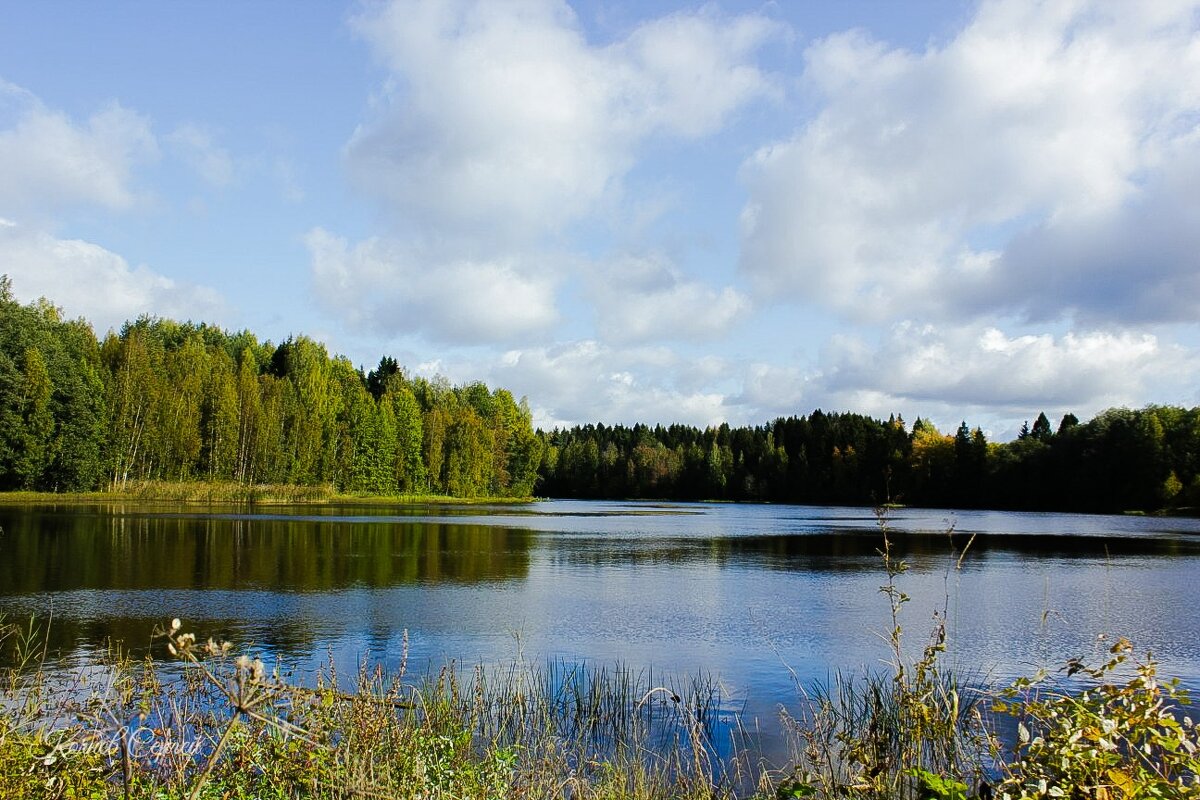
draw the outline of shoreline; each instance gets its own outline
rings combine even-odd
[[[176,503],[202,505],[321,506],[343,505],[452,506],[510,506],[532,504],[553,499],[570,500],[655,503],[689,503],[735,505],[809,505],[752,500],[605,497],[597,498],[525,496],[520,497],[487,495],[468,497],[434,494],[381,495],[337,492],[330,485],[262,484],[249,485],[227,482],[181,481],[146,481],[129,484],[125,489],[111,489],[88,492],[0,491],[0,505],[82,505],[98,503]],[[1117,512],[1092,512],[1063,509],[1040,509],[926,506],[892,502],[880,506],[889,511],[935,509],[1029,513],[1086,514],[1090,516],[1130,516],[1200,518],[1200,507],[1179,507],[1150,510],[1125,510]]]
[[[330,486],[305,486],[285,484],[267,484],[251,485],[227,483],[151,481],[129,485],[125,488],[86,492],[62,492],[16,491],[0,492],[0,505],[79,505],[122,502],[155,503],[185,503],[201,505],[225,504],[282,506],[287,505],[309,505],[313,506],[382,504],[416,506],[518,505],[535,502],[540,498],[496,496],[458,497],[434,494],[370,495],[337,492]]]

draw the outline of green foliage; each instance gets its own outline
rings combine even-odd
[[[923,800],[968,800],[969,787],[961,781],[940,775],[921,768],[914,768],[908,773],[918,780]]]
[[[1053,434],[1049,420],[1043,411],[1037,418],[1030,432],[1030,436],[1035,439],[1041,441],[1047,441],[1052,438]]]
[[[990,444],[982,431],[963,422],[953,436],[943,434],[928,420],[918,419],[909,433],[902,419],[877,420],[854,414],[832,414],[818,410],[807,416],[781,418],[768,425],[740,428],[721,427],[588,425],[540,434],[545,456],[539,468],[539,492],[552,496],[593,498],[642,497],[871,505],[887,501],[913,505],[1109,512],[1200,506],[1200,409],[1152,406],[1142,410],[1112,409],[1083,424],[1068,413],[1055,433],[1044,413],[1016,441]]]
[[[1019,721],[1015,753],[1004,764],[1004,779],[997,788],[998,796],[1015,800],[1040,800],[1044,798],[1075,797],[1115,800],[1126,798],[1179,798],[1200,796],[1200,729],[1179,708],[1189,700],[1176,681],[1160,681],[1153,658],[1132,662],[1133,673],[1122,682],[1114,679],[1132,651],[1132,644],[1121,638],[1110,650],[1112,657],[1098,668],[1090,668],[1076,659],[1068,663],[1068,675],[1081,674],[1097,683],[1078,692],[1037,691],[1046,676],[1018,681],[995,702],[994,711],[1011,715]]]
[[[1132,800],[1200,797],[1200,727],[1182,710],[1190,701],[1176,679],[1160,680],[1153,657],[1131,661],[1132,644],[1122,637],[1111,648],[1109,661],[1093,669],[1077,658],[1069,660],[1063,672],[1083,685],[1047,687],[1048,673],[1020,679],[994,697],[987,719],[978,701],[964,701],[954,680],[941,669],[945,619],[936,614],[932,638],[919,658],[910,664],[902,658],[900,612],[910,600],[897,583],[908,567],[894,558],[885,516],[881,514],[881,557],[888,581],[880,588],[890,607],[892,628],[887,637],[893,659],[891,676],[868,675],[856,680],[838,681],[835,691],[816,691],[803,713],[790,721],[798,745],[792,775],[776,785],[775,798],[834,798],[940,800],[995,798],[1002,800]],[[997,731],[997,722],[1005,716],[1016,722],[1015,742],[1008,748]]]
[[[755,427],[625,426],[592,425],[535,433],[528,405],[505,390],[408,376],[395,360],[386,356],[367,374],[303,335],[274,346],[245,331],[232,333],[208,326],[142,317],[99,342],[85,321],[66,321],[49,301],[19,305],[6,278],[0,285],[0,490],[80,491],[165,480],[333,486],[340,491],[388,495],[425,493],[488,496],[646,497],[856,504],[891,502],[922,505],[1114,512],[1200,506],[1200,410],[1153,406],[1142,410],[1112,409],[1083,424],[1067,413],[1055,433],[1044,413],[1010,444],[989,444],[982,431],[964,423],[949,437],[921,418],[908,431],[901,417],[880,421],[862,415],[816,412]]]
[[[347,492],[382,495],[455,492],[464,496],[531,496],[541,458],[541,441],[533,430],[527,405],[516,403],[510,393],[476,383],[460,388],[408,378],[395,360],[384,356],[378,369],[365,376],[344,358],[330,356],[323,345],[301,335],[276,346],[260,342],[249,332],[231,333],[207,326],[142,317],[99,342],[85,322],[62,321],[60,312],[45,300],[24,307],[13,299],[7,276],[0,290],[0,490],[87,491],[106,487],[119,490],[156,481],[204,481],[334,487]]]
[[[104,387],[98,379],[99,351],[91,330],[81,321],[63,322],[60,311],[45,300],[25,306],[14,302],[9,292],[0,294],[0,489],[75,490],[90,488],[101,470],[100,442],[103,438]]]
[[[51,446],[55,427],[55,420],[50,407],[53,388],[45,362],[38,349],[26,348],[18,409],[21,431],[14,467],[14,471],[22,489],[32,489],[42,485],[42,478],[47,469],[52,456]]]

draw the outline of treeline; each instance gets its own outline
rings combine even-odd
[[[392,358],[385,357],[367,374],[343,357],[331,357],[323,345],[300,335],[278,345],[259,341],[250,332],[231,333],[209,326],[143,317],[99,341],[85,320],[66,320],[48,300],[26,305],[15,302],[8,277],[0,277],[0,490],[79,491],[124,487],[134,480],[208,480],[309,485],[331,484],[341,491],[389,495],[434,493],[461,496],[528,496],[533,493],[541,451],[528,408],[505,390],[474,383],[460,387],[406,375]]]
[[[83,491],[126,487],[130,482],[211,480],[253,484],[331,485],[340,491],[383,495],[432,493],[459,496],[718,499],[830,504],[906,503],[912,505],[1094,511],[1146,510],[1200,506],[1200,409],[1153,406],[1141,410],[1111,409],[1082,424],[1070,413],[1054,428],[1043,413],[1011,443],[994,443],[964,422],[954,434],[941,433],[928,421],[879,420],[857,414],[815,412],[755,427],[591,426],[534,433],[528,407],[505,390],[409,376],[388,356],[368,373],[307,337],[296,336],[278,345],[204,325],[142,317],[99,341],[85,320],[68,320],[46,299],[25,306],[14,300],[7,276],[0,276],[0,490]]]
[[[652,498],[749,500],[821,504],[873,504],[887,501],[926,506],[1108,512],[1200,506],[1200,410],[1153,406],[1142,410],[1111,409],[1082,424],[1070,413],[1054,428],[1044,413],[1012,443],[989,443],[981,430],[962,424],[954,434],[941,433],[929,421],[917,419],[910,430],[900,417],[879,420],[857,414],[816,411],[807,416],[783,418],[759,427],[619,426],[590,425],[544,433],[540,492],[552,496],[591,498]]]

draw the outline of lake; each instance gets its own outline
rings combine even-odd
[[[194,633],[254,647],[303,671],[332,660],[347,671],[363,661],[397,667],[407,640],[409,672],[437,668],[452,659],[464,664],[560,661],[617,664],[682,677],[703,673],[719,678],[728,707],[770,730],[780,704],[795,705],[797,685],[827,680],[834,672],[882,668],[889,625],[877,522],[870,509],[763,505],[549,501],[517,506],[409,507],[359,505],[255,508],[120,504],[0,507],[0,615],[49,619],[53,663],[66,670],[87,663],[112,638],[136,649],[149,643],[153,627],[178,615]],[[1119,635],[1161,660],[1161,672],[1200,687],[1200,519],[899,509],[890,513],[895,549],[911,566],[898,585],[912,597],[901,616],[914,653],[925,643],[935,611],[947,614],[948,661],[980,681],[1001,683],[1077,656],[1096,660]]]

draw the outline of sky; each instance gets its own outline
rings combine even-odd
[[[23,303],[44,295],[103,334],[142,314],[249,329],[271,342],[307,334],[367,369],[390,354],[411,374],[487,383],[526,397],[541,428],[589,423],[757,424],[818,409],[929,419],[949,433],[963,421],[1005,441],[1040,413],[1089,417],[1110,406],[1200,405],[1200,3],[1180,0],[1021,2],[680,2],[516,0],[401,2],[0,2],[0,268]]]

